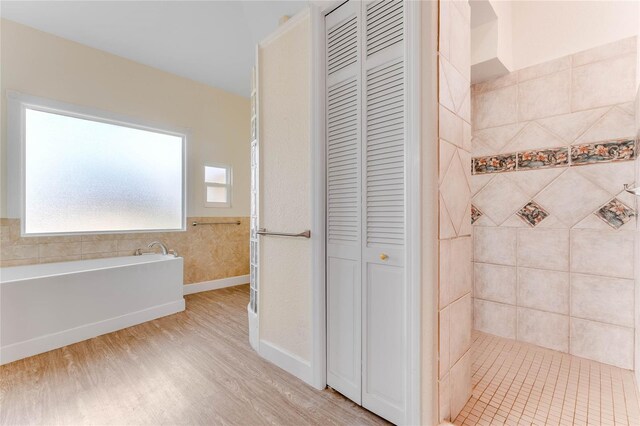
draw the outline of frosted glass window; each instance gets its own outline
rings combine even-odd
[[[212,203],[226,203],[227,199],[227,190],[225,187],[221,187],[209,186],[207,189],[207,202]]]
[[[24,234],[119,232],[184,229],[183,158],[184,136],[147,130],[99,121],[25,108],[24,219]]]
[[[210,166],[205,166],[205,183],[210,183],[227,184],[227,170],[226,168]]]
[[[205,207],[230,207],[231,183],[231,169],[229,166],[215,165],[204,165],[204,172],[205,194]]]

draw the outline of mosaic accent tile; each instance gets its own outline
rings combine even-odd
[[[562,166],[568,166],[568,148],[561,147],[563,148],[556,148],[532,151],[526,151],[518,153],[518,169],[534,169],[555,167]]]
[[[474,224],[483,214],[477,207],[472,204],[471,207],[471,223]]]
[[[515,214],[531,227],[535,227],[537,225],[550,215],[550,214],[539,205],[533,201],[530,201]]]
[[[626,205],[616,198],[614,198],[594,213],[595,215],[613,228],[618,229],[626,223],[630,221],[635,214],[634,210]]]
[[[484,157],[477,157],[473,159],[472,170],[473,174],[481,174],[514,171],[516,170],[516,153],[512,154],[507,154]]]
[[[571,152],[572,165],[580,165],[604,162],[625,161],[634,159],[636,155],[636,144],[635,140],[622,139],[624,140],[609,141],[597,143],[580,145],[573,146]]]

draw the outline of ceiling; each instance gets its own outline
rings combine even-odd
[[[277,28],[279,19],[284,15],[293,15],[304,8],[308,1],[300,0],[278,1],[30,1],[4,1],[0,2],[0,16],[13,21],[156,68],[244,96],[250,96],[250,73],[255,60],[255,44]]]

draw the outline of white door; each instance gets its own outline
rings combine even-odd
[[[405,298],[405,140],[404,2],[400,0],[388,1],[357,2],[352,0],[344,4],[327,16],[327,90],[328,240],[327,251],[328,385],[392,422],[403,423],[406,412],[407,352]]]

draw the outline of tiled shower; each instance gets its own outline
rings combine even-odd
[[[633,37],[524,69],[472,86],[472,146],[471,177],[473,237],[473,292],[474,328],[480,331],[533,344],[627,369],[634,369],[636,315],[635,298],[637,198],[624,190],[624,185],[636,182],[637,145],[636,102],[638,47],[637,37]]]

